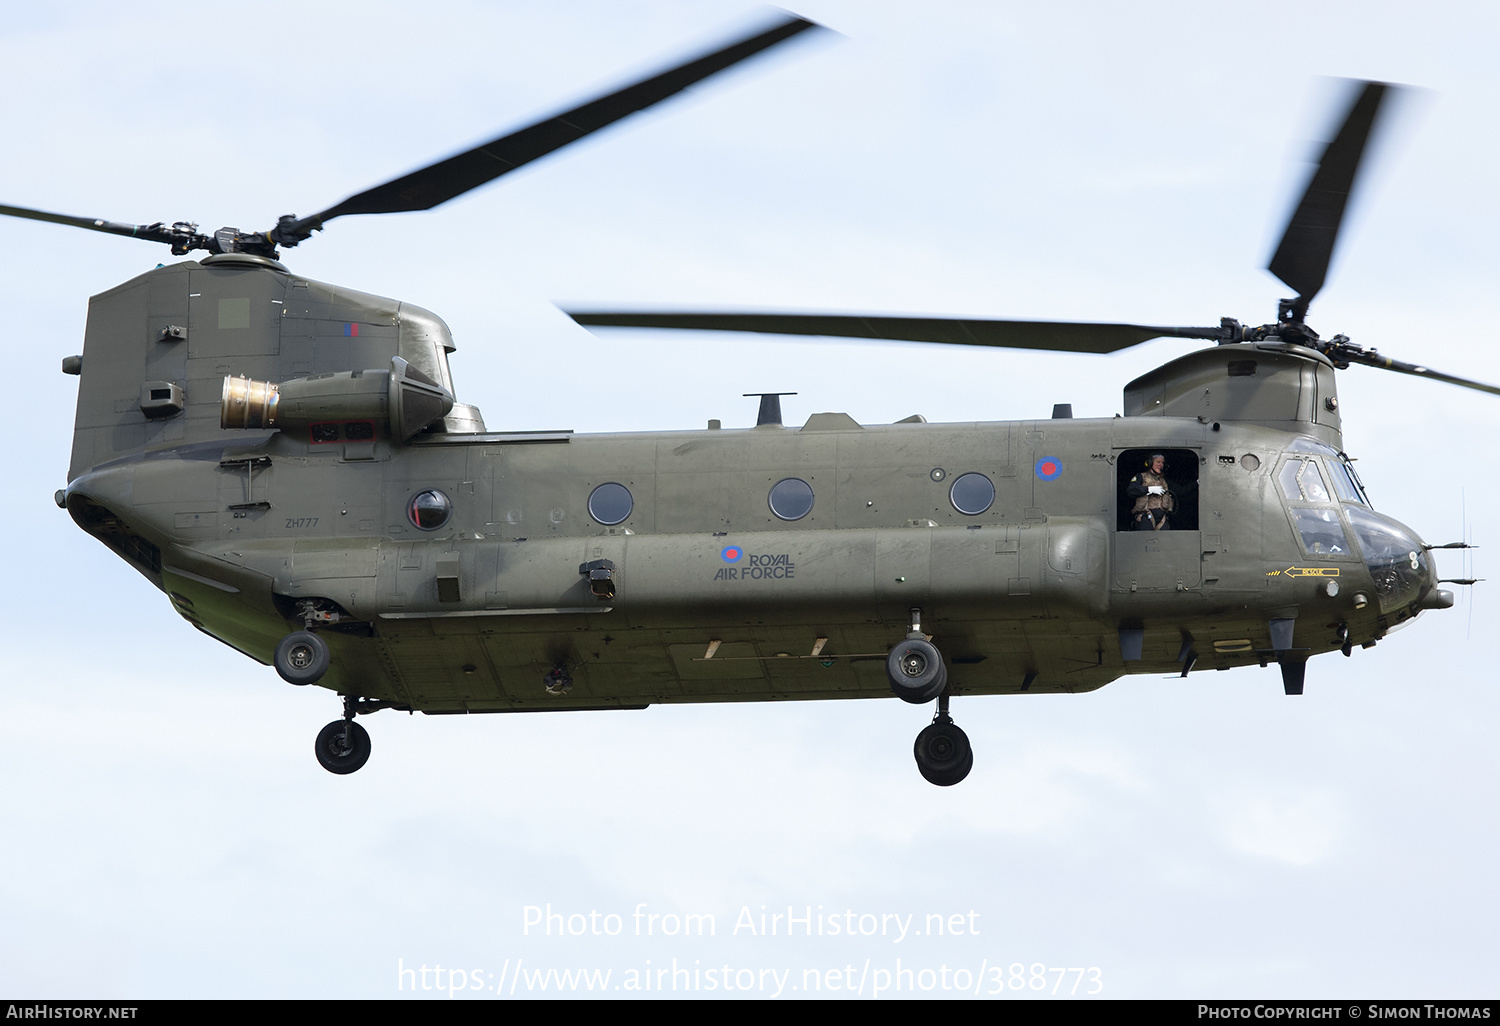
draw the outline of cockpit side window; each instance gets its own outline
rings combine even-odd
[[[1283,492],[1290,502],[1329,503],[1336,501],[1330,494],[1327,485],[1330,480],[1338,501],[1349,502],[1369,506],[1368,501],[1351,467],[1340,454],[1325,454],[1321,470],[1317,459],[1295,456],[1289,459],[1277,476]]]
[[[1335,509],[1301,508],[1293,510],[1294,519],[1305,551],[1310,555],[1346,555],[1350,553],[1338,513]]]
[[[1327,480],[1316,458],[1289,457],[1276,475],[1279,485],[1289,504],[1293,522],[1305,553],[1309,555],[1344,557],[1352,555],[1353,549],[1347,539],[1338,507],[1327,486]]]
[[[1293,501],[1300,501],[1304,498],[1297,479],[1304,461],[1293,459],[1286,462],[1277,477],[1282,490],[1288,500]]]
[[[1318,465],[1314,460],[1308,460],[1299,476],[1302,492],[1308,501],[1316,503],[1332,503],[1331,498]]]
[[[1292,458],[1288,460],[1278,476],[1283,491],[1290,501],[1323,504],[1330,504],[1334,501],[1330,495],[1322,473],[1316,461]]]
[[[1292,440],[1286,447],[1286,452],[1290,454],[1321,456],[1325,468],[1332,480],[1341,501],[1354,502],[1368,507],[1372,505],[1357,472],[1352,465],[1353,460],[1344,453],[1324,443],[1309,437],[1303,436]]]
[[[1282,490],[1288,500],[1293,503],[1309,501],[1302,488],[1301,480],[1306,464],[1306,460],[1293,458],[1286,461],[1278,475],[1278,480]]]

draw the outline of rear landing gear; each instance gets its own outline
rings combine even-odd
[[[948,711],[948,695],[939,698],[939,708],[932,723],[919,733],[914,744],[914,755],[920,774],[929,782],[938,786],[951,786],[965,779],[973,765],[973,755],[968,737],[953,721]]]
[[[371,753],[371,740],[366,730],[353,720],[359,702],[353,695],[344,697],[345,717],[330,723],[321,730],[315,742],[315,754],[320,764],[330,772],[341,775],[353,773],[363,767]]]

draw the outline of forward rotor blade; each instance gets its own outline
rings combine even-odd
[[[1327,146],[1267,268],[1297,293],[1295,320],[1303,321],[1308,304],[1323,286],[1346,207],[1368,141],[1389,86],[1376,82],[1366,82],[1332,141]]]
[[[1220,327],[1165,327],[1119,324],[874,316],[769,313],[568,312],[580,325],[727,331],[862,338],[1025,349],[1099,353],[1110,353],[1159,337],[1223,340],[1226,330]]]
[[[22,218],[72,226],[100,232],[164,243],[175,246],[190,241],[195,237],[206,241],[206,237],[195,236],[188,226],[166,226],[158,222],[148,225],[136,225],[48,212],[25,208],[0,205],[0,214]]]
[[[346,215],[428,210],[667,98],[708,77],[804,31],[821,26],[794,16],[760,33],[570,110],[350,197],[315,215],[285,222],[277,230],[279,243],[292,246],[333,218]]]
[[[1354,363],[1440,381],[1491,394],[1500,395],[1500,387],[1443,373],[1421,365],[1417,365],[1391,359],[1372,351],[1360,351],[1352,352],[1345,350],[1328,354],[1338,362]]]

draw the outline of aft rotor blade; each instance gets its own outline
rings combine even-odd
[[[282,245],[293,245],[333,218],[346,215],[428,210],[667,98],[708,77],[800,33],[819,26],[805,19],[793,16],[760,33],[570,110],[353,196],[317,214],[281,225]]]
[[[1267,268],[1297,293],[1295,320],[1304,319],[1308,305],[1324,284],[1349,196],[1352,192],[1360,163],[1387,92],[1392,88],[1383,83],[1365,82],[1335,137],[1327,146]]]
[[[1375,352],[1358,352],[1340,351],[1329,355],[1337,361],[1358,364],[1436,380],[1491,394],[1500,395],[1500,387],[1443,373],[1424,366],[1399,361],[1382,356]]]
[[[860,338],[1026,349],[1096,353],[1110,353],[1160,337],[1225,340],[1224,327],[1167,327],[1120,324],[815,314],[758,313],[605,312],[568,312],[580,325],[750,332]]]
[[[0,205],[0,214],[17,217],[66,225],[122,236],[169,244],[174,246],[196,238],[206,242],[206,237],[197,236],[185,226],[166,226],[158,222],[147,225],[138,225],[48,212],[25,208]]]

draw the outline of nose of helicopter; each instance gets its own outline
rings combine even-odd
[[[1454,603],[1453,593],[1438,588],[1435,566],[1430,551],[1414,530],[1395,520],[1364,508],[1351,506],[1347,508],[1375,589],[1381,613],[1391,613],[1404,608],[1426,609],[1451,607]]]
[[[1418,609],[1443,609],[1450,608],[1456,603],[1453,591],[1439,588],[1435,560],[1430,549],[1415,532],[1403,525],[1402,529],[1407,532],[1416,547],[1413,551],[1419,552],[1420,576],[1418,591],[1418,598],[1414,606]]]

